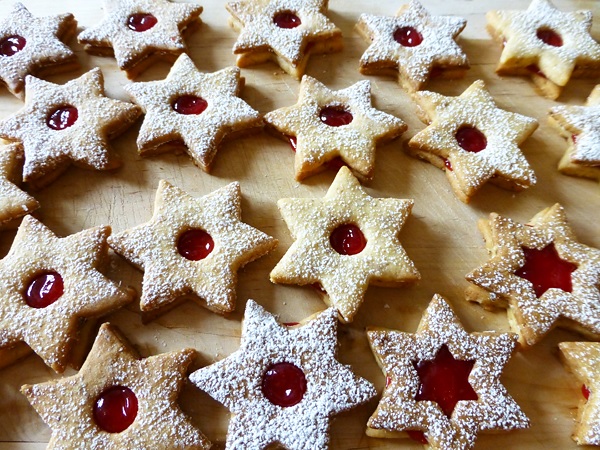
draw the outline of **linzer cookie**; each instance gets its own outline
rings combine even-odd
[[[20,181],[23,161],[23,148],[18,144],[8,144],[10,145],[0,146],[0,225],[3,225],[30,213],[35,210],[40,206],[36,199],[25,192],[18,188],[16,184]]]
[[[273,250],[278,241],[241,221],[241,195],[239,183],[234,182],[201,198],[195,198],[162,179],[157,190],[153,218],[149,222],[110,237],[108,245],[144,272],[141,300],[141,311],[146,312],[153,311],[158,314],[188,294],[211,310],[220,313],[230,312],[234,309],[237,269]]]
[[[467,291],[467,299],[480,303],[485,307],[507,308],[510,325],[519,335],[519,341],[525,347],[536,343],[556,325],[573,329],[593,338],[600,338],[600,250],[579,243],[569,225],[563,207],[556,204],[543,210],[525,224],[516,223],[511,219],[492,213],[488,220],[481,220],[478,225],[483,234],[490,257],[489,261],[467,275],[467,280],[473,284]]]
[[[341,31],[327,18],[328,0],[240,0],[227,3],[226,7],[231,15],[229,23],[233,29],[240,32],[232,51],[237,55],[237,66],[244,67],[273,60],[286,72],[298,79],[304,74],[310,55],[330,53],[340,51],[343,46]]]
[[[521,429],[529,427],[529,420],[500,382],[502,372],[516,345],[516,335],[511,333],[483,332],[467,333],[450,307],[441,296],[435,295],[423,316],[415,334],[378,328],[367,328],[367,334],[372,350],[386,378],[385,388],[377,409],[368,421],[367,432],[369,436],[381,438],[412,438],[424,444],[430,449],[472,449],[479,432]]]
[[[142,107],[146,114],[137,141],[139,153],[143,156],[156,154],[168,151],[186,151],[197,166],[209,173],[216,154],[222,141],[260,130],[263,124],[260,114],[238,97],[244,84],[244,78],[240,76],[240,70],[235,67],[229,67],[213,73],[202,73],[198,71],[193,62],[186,54],[182,54],[175,63],[165,80],[133,83],[124,87],[136,103]]]
[[[177,403],[177,398],[184,384],[187,370],[193,359],[195,351],[190,348],[140,359],[137,353],[115,327],[105,323],[101,327],[91,351],[79,373],[73,376],[33,385],[24,385],[21,390],[52,431],[47,449],[181,449],[207,450],[212,446],[205,436],[193,426],[190,419],[182,412]]]
[[[504,45],[496,71],[499,75],[528,75],[546,98],[556,99],[572,77],[598,77],[600,73],[600,46],[590,34],[592,23],[592,12],[585,10],[570,12],[564,12],[557,10],[549,0],[533,0],[526,10],[499,10],[489,11],[486,16],[488,23],[487,29],[494,39]]]
[[[295,153],[295,175],[297,180],[301,180],[313,174],[331,167],[337,169],[345,163],[360,180],[370,180],[373,176],[375,161],[375,150],[376,144],[391,140],[401,135],[407,128],[405,123],[396,117],[373,108],[371,102],[370,82],[365,80],[339,91],[332,91],[312,77],[306,75],[302,77],[297,105],[276,110],[265,115],[265,121],[280,134],[282,138],[290,143]]]
[[[77,26],[77,22],[72,14],[68,13],[54,16],[40,17],[35,17],[20,3],[15,3],[11,12],[0,24],[0,83],[5,85],[12,94],[23,99],[26,75],[44,76],[79,69],[79,63],[75,54],[65,43],[70,41],[75,34]]]
[[[279,324],[275,317],[252,300],[248,300],[244,317],[240,349],[224,359],[194,372],[189,376],[192,382],[230,410],[231,416],[225,448],[256,450],[272,448],[271,444],[277,443],[289,450],[309,449],[314,450],[329,448],[329,421],[331,416],[365,402],[376,394],[373,385],[366,380],[356,376],[348,366],[339,363],[336,358],[337,348],[337,322],[335,310],[331,308],[294,325]]]
[[[77,37],[88,53],[104,56],[114,56],[120,69],[125,71],[129,78],[134,78],[147,68],[159,60],[173,61],[186,50],[183,33],[195,29],[200,23],[199,16],[204,8],[196,4],[172,2],[168,0],[103,0],[106,16],[100,24],[82,31]]]
[[[421,118],[428,126],[408,141],[408,151],[411,155],[425,160],[437,167],[444,170],[455,194],[461,201],[468,203],[479,188],[489,181],[503,188],[518,191],[528,188],[536,182],[535,174],[519,148],[520,144],[536,130],[538,124],[535,119],[498,108],[487,90],[483,81],[477,80],[458,97],[447,97],[434,92],[424,91],[415,93],[413,97],[421,109],[418,112]]]
[[[412,0],[407,4],[403,5],[394,16],[377,16],[369,14],[361,14],[355,29],[371,44],[360,59],[360,71],[364,74],[388,74],[397,75],[399,83],[407,90],[412,92],[422,89],[431,77],[450,78],[461,78],[469,68],[468,58],[455,40],[467,24],[464,18],[452,16],[432,16],[417,0]]]
[[[412,209],[413,201],[393,198],[373,198],[366,193],[348,168],[344,166],[340,170],[323,199],[309,199],[291,198],[278,200],[278,207],[295,241],[270,274],[271,281],[277,283],[311,285],[318,288],[327,304],[336,308],[342,321],[351,322],[358,310],[369,284],[393,287],[417,281],[421,277],[400,243],[398,235]]]

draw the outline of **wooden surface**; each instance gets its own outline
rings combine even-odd
[[[537,186],[518,194],[486,185],[467,206],[453,195],[443,173],[429,164],[409,157],[402,150],[406,140],[423,128],[408,95],[402,91],[393,78],[370,76],[375,107],[404,119],[410,127],[403,137],[378,149],[375,176],[367,190],[372,196],[415,199],[414,209],[399,238],[423,277],[418,286],[402,288],[370,288],[353,324],[340,326],[339,360],[376,384],[380,393],[384,380],[368,347],[363,328],[371,324],[414,333],[422,313],[435,292],[448,298],[468,331],[494,330],[509,331],[505,312],[491,313],[464,301],[465,275],[488,258],[475,221],[494,211],[525,222],[542,209],[557,202],[563,203],[573,228],[582,243],[600,248],[600,190],[597,182],[560,175],[555,168],[566,144],[546,122],[548,108],[557,103],[538,96],[529,80],[520,77],[500,78],[493,71],[501,50],[485,33],[484,12],[509,6],[500,0],[423,0],[432,13],[462,15],[469,21],[460,41],[473,66],[464,80],[432,82],[427,88],[448,95],[458,95],[476,79],[484,79],[500,107],[539,119],[540,127],[521,147],[538,176]],[[211,176],[194,166],[186,155],[170,155],[141,159],[134,146],[138,125],[113,142],[125,164],[115,172],[94,172],[72,168],[49,187],[35,194],[42,206],[37,216],[58,235],[68,235],[99,224],[111,224],[115,233],[149,220],[158,180],[162,177],[198,197],[236,180],[241,181],[244,221],[279,239],[280,245],[272,254],[246,266],[239,276],[237,310],[225,319],[189,302],[144,326],[135,305],[108,316],[146,356],[189,346],[198,349],[197,368],[225,357],[239,347],[240,322],[247,298],[252,298],[287,322],[297,321],[325,307],[313,289],[271,284],[267,275],[293,242],[278,212],[275,201],[284,197],[323,197],[335,174],[327,171],[298,184],[293,177],[293,154],[287,144],[265,133],[227,143],[218,152]],[[479,436],[476,448],[561,449],[577,448],[570,436],[580,394],[578,384],[558,360],[557,342],[582,338],[570,332],[555,330],[533,349],[514,355],[504,370],[503,383],[532,421],[530,430]],[[19,391],[21,384],[42,382],[57,376],[36,356],[32,356],[0,372],[0,449],[43,449],[51,433]],[[331,0],[329,16],[343,31],[345,48],[340,54],[312,58],[306,71],[333,89],[344,88],[365,77],[358,73],[358,59],[368,45],[352,30],[361,12],[392,15],[403,2],[355,0]],[[238,34],[228,28],[225,1],[203,0],[202,27],[188,39],[191,55],[200,70],[211,72],[235,63],[231,48]],[[262,113],[295,103],[299,83],[270,63],[242,70],[247,82],[241,97]],[[364,435],[365,424],[379,398],[331,420],[331,449],[370,449],[423,448],[413,441],[373,439]],[[201,430],[221,449],[226,435],[229,414],[226,409],[190,384],[182,391],[181,405]],[[72,11],[82,28],[96,24],[102,16],[101,1],[26,0],[26,5],[35,15]],[[78,44],[72,43],[83,65],[81,72],[53,77],[51,81],[62,83],[98,65],[105,74],[107,95],[126,100],[123,85],[129,82],[111,58],[87,56]],[[109,276],[141,290],[141,274],[115,255]],[[594,84],[594,80],[575,80],[568,86],[559,102],[582,105]],[[20,109],[21,103],[4,89],[0,91],[0,119]],[[600,4],[595,0],[554,0],[560,9],[590,8],[600,16]],[[144,73],[138,80],[164,79],[170,66],[163,63]],[[9,249],[15,233],[3,232],[0,237],[2,255]],[[0,0],[0,16],[7,15],[13,0]],[[509,7],[525,9],[529,0],[512,0]],[[596,17],[594,36],[600,40],[600,18]]]

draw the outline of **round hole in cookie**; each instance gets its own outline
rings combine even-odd
[[[366,246],[367,241],[364,235],[358,226],[350,223],[341,225],[335,228],[330,235],[330,244],[336,252],[342,255],[355,255],[363,251]]]
[[[204,259],[211,253],[214,248],[214,242],[209,233],[201,229],[189,229],[180,235],[177,241],[177,249],[180,255],[189,260],[196,261]]]
[[[301,20],[298,15],[291,11],[282,11],[277,13],[273,17],[273,22],[277,27],[285,29],[290,29],[295,28],[301,25]]]
[[[405,26],[399,28],[394,32],[393,37],[396,42],[405,47],[413,47],[418,46],[423,42],[423,37],[419,31],[413,27],[409,26]]]
[[[71,105],[63,105],[59,107],[54,109],[47,117],[46,122],[48,127],[54,130],[63,130],[70,127],[74,125],[78,119],[78,109]]]
[[[563,46],[563,41],[561,37],[558,33],[553,30],[549,28],[541,27],[536,32],[536,37],[546,44],[555,47],[559,47]]]
[[[46,272],[39,273],[32,277],[27,284],[24,295],[25,301],[29,307],[38,309],[47,307],[57,301],[64,294],[64,283],[60,274],[54,271],[44,271]]]
[[[149,13],[137,13],[130,15],[127,19],[127,25],[130,30],[137,32],[143,32],[148,30],[152,28],[156,25],[158,21],[156,17]]]
[[[13,35],[5,38],[0,41],[0,56],[12,56],[20,51],[24,48],[26,44],[26,40],[24,37],[17,35]]]
[[[119,433],[127,429],[136,420],[138,409],[138,401],[136,396],[131,389],[121,386],[115,385],[104,390],[97,398],[94,403],[93,410],[93,417],[96,424],[103,430],[110,433]]]
[[[294,364],[286,362],[281,362],[269,366],[263,375],[261,388],[264,395],[273,404],[283,407],[289,407],[298,404],[302,399],[307,389],[307,384],[304,372]]]
[[[476,128],[471,126],[466,125],[459,128],[456,133],[455,137],[460,147],[465,150],[471,152],[476,153],[483,150],[487,147],[487,140],[485,135],[481,131]]]
[[[326,106],[320,110],[319,115],[320,120],[327,125],[334,127],[344,126],[350,124],[353,120],[353,116],[351,112],[342,107],[336,106]]]
[[[204,98],[193,95],[183,95],[178,97],[173,101],[172,106],[173,110],[180,114],[189,115],[198,115],[204,112],[209,104]]]

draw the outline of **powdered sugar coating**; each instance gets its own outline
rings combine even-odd
[[[306,321],[301,326],[287,327],[277,322],[276,318],[252,300],[248,300],[243,325],[240,349],[221,361],[198,370],[190,375],[191,381],[218,401],[224,404],[232,413],[226,444],[227,449],[261,450],[276,441],[289,450],[306,450],[327,449],[329,440],[328,432],[330,416],[365,402],[375,395],[375,389],[371,383],[354,375],[349,367],[341,364],[336,360],[337,334],[336,310],[331,308]],[[280,362],[288,362],[301,369],[306,377],[307,388],[301,401],[294,406],[282,407],[271,403],[261,391],[263,375],[270,366]]]
[[[19,170],[23,160],[23,148],[18,144],[10,144],[5,146],[0,146],[0,224],[4,223],[23,216],[37,209],[40,205],[34,198],[24,191],[20,189],[14,184],[15,172],[21,173]]]

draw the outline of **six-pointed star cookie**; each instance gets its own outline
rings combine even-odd
[[[135,351],[114,326],[105,323],[101,327],[88,358],[77,375],[34,385],[24,385],[21,390],[53,432],[47,449],[78,449],[82,448],[114,450],[121,449],[181,449],[208,450],[211,445],[204,435],[194,427],[178,406],[177,398],[185,380],[186,373],[195,353],[191,348],[140,359]]]
[[[500,376],[516,344],[516,336],[511,333],[485,332],[467,333],[450,307],[441,296],[435,294],[422,319],[416,334],[374,328],[368,329],[367,334],[374,354],[386,377],[386,385],[378,407],[367,423],[367,434],[376,437],[405,437],[404,431],[422,431],[431,449],[469,449],[473,447],[478,432],[488,430],[509,430],[529,427],[529,420],[500,382]],[[470,369],[465,373],[457,367],[466,377],[472,396],[465,398],[456,392],[446,393],[443,386],[432,387],[428,384],[433,377],[420,375],[420,369],[424,363],[436,364],[442,351],[449,351],[451,360],[458,364],[465,363],[470,365]],[[447,414],[438,402],[447,402],[447,397],[456,397],[451,413]],[[450,387],[455,380],[448,371],[447,367],[439,368]],[[458,389],[459,382],[453,385]]]
[[[429,125],[410,140],[408,144],[408,150],[410,154],[428,161],[445,172],[454,192],[461,201],[468,203],[477,190],[488,180],[504,188],[518,191],[533,185],[536,181],[535,174],[519,148],[519,144],[532,134],[539,125],[535,119],[503,110],[497,107],[493,98],[486,89],[483,81],[477,80],[458,97],[447,97],[434,92],[424,91],[415,93],[414,97],[420,108],[421,119]]]
[[[371,43],[360,59],[360,72],[366,74],[397,73],[399,83],[409,91],[416,91],[421,89],[432,75],[448,78],[462,77],[469,67],[468,58],[455,41],[466,25],[466,20],[460,17],[446,16],[432,16],[417,0],[411,0],[411,2],[401,7],[395,16],[378,16],[362,13],[356,26],[357,31]]]
[[[487,12],[488,30],[495,39],[504,45],[496,71],[502,75],[529,75],[545,97],[556,99],[571,77],[580,76],[597,77],[600,73],[600,46],[590,34],[592,23],[592,12],[585,10],[570,12],[560,12],[547,0],[533,0],[526,10],[496,10]]]
[[[282,134],[284,140],[291,142],[296,151],[295,162],[296,179],[300,180],[327,168],[326,163],[338,158],[348,165],[356,176],[364,180],[370,180],[373,176],[376,144],[393,139],[401,135],[406,130],[406,124],[400,119],[373,108],[371,102],[370,81],[363,80],[343,90],[333,91],[312,77],[306,75],[302,77],[297,105],[276,110],[265,115],[265,121]]]
[[[600,250],[579,243],[569,225],[562,205],[557,204],[543,210],[524,225],[493,213],[488,220],[481,220],[479,224],[491,259],[465,277],[474,285],[467,289],[467,300],[479,302],[486,306],[495,306],[507,308],[510,325],[519,335],[520,343],[525,346],[536,344],[555,325],[571,328],[596,338],[600,338]]]
[[[216,312],[223,313],[233,310],[238,269],[247,263],[260,257],[272,250],[278,244],[275,239],[241,221],[241,193],[239,183],[234,182],[201,198],[195,198],[161,179],[156,195],[153,218],[148,222],[110,237],[108,245],[144,272],[141,311],[150,311],[165,307],[185,295],[194,294],[202,300],[204,306]]]
[[[62,372],[69,361],[72,344],[76,341],[81,319],[98,317],[114,310],[130,302],[133,298],[129,291],[118,286],[99,271],[106,261],[108,248],[106,240],[111,228],[107,226],[91,228],[63,238],[57,237],[45,226],[31,216],[26,216],[19,228],[11,249],[5,258],[0,261],[0,348],[9,347],[24,341],[50,366],[57,372]]]
[[[101,23],[80,33],[78,37],[79,42],[85,44],[85,50],[92,54],[107,55],[114,54],[120,69],[124,70],[129,78],[133,78],[159,59],[173,60],[187,49],[182,34],[187,28],[191,29],[200,23],[199,16],[203,9],[200,5],[189,3],[174,3],[169,0],[104,0],[106,16]]]
[[[270,274],[272,282],[305,285],[319,284],[324,292],[324,301],[337,309],[341,320],[348,322],[352,320],[362,302],[369,283],[385,286],[395,286],[419,280],[420,275],[400,243],[398,235],[412,208],[413,200],[390,198],[373,198],[366,193],[347,167],[341,167],[324,199],[282,199],[278,201],[278,207],[295,241]]]
[[[327,449],[329,441],[328,429],[330,416],[365,402],[375,395],[375,389],[371,383],[354,375],[350,368],[336,361],[337,337],[337,322],[335,309],[331,308],[294,326],[288,326],[278,323],[275,317],[250,299],[246,307],[240,349],[221,361],[193,372],[190,376],[191,381],[229,409],[232,415],[228,431],[226,449],[261,450],[276,442],[290,450],[311,449]]]
[[[303,75],[310,55],[336,52],[341,50],[343,45],[341,31],[326,16],[328,0],[241,0],[227,3],[226,8],[231,14],[230,25],[240,33],[232,51],[238,55],[237,66],[244,67],[274,59],[284,71],[298,79]]]
[[[238,97],[244,83],[238,68],[232,66],[213,73],[200,73],[187,54],[182,54],[175,63],[165,80],[128,84],[125,88],[135,102],[139,103],[146,113],[137,141],[138,148],[141,155],[154,154],[170,150],[174,147],[166,144],[176,144],[176,149],[180,149],[182,140],[188,153],[196,165],[208,172],[221,142],[226,137],[232,137],[257,130],[262,126],[262,119],[259,113]]]
[[[0,24],[0,81],[6,85],[9,91],[19,98],[23,98],[23,92],[26,74],[41,76],[78,69],[79,65],[76,55],[64,42],[68,42],[75,33],[77,22],[72,14],[68,13],[54,16],[42,17],[35,17],[20,3],[15,3],[12,11]]]
[[[17,187],[14,183],[19,181],[21,174],[21,168],[23,160],[23,148],[18,144],[11,144],[4,146],[0,146],[0,224],[6,223],[30,213],[40,206],[38,202],[31,196]],[[18,178],[15,174],[18,173]]]

